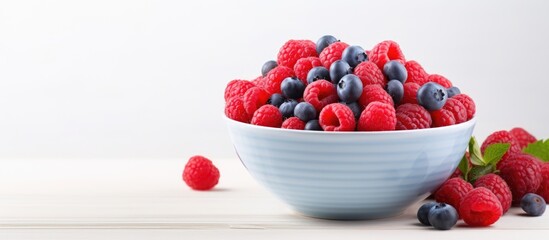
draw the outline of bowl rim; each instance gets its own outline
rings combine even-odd
[[[382,131],[314,131],[302,130],[288,129],[269,127],[254,125],[253,124],[240,122],[229,118],[224,114],[223,115],[224,120],[231,124],[247,128],[256,129],[261,131],[284,132],[295,134],[306,134],[329,135],[334,135],[343,136],[347,135],[352,136],[370,136],[393,135],[404,135],[409,134],[430,133],[443,131],[452,130],[466,129],[476,124],[477,118],[476,116],[465,122],[449,126],[422,129],[404,130]]]

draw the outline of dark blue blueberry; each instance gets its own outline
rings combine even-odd
[[[536,194],[532,193],[527,193],[529,194],[524,195],[520,203],[521,208],[525,211],[527,215],[532,216],[542,216],[545,211],[546,207],[546,203],[544,199],[540,196]]]
[[[349,46],[343,51],[341,59],[348,63],[352,68],[356,67],[359,63],[369,60],[363,48],[359,46]]]
[[[331,64],[329,71],[330,78],[332,83],[337,84],[342,77],[353,72],[351,66],[346,62],[342,60],[338,60]]]
[[[434,202],[428,202],[424,204],[418,209],[417,216],[418,220],[424,225],[429,226],[431,226],[428,217],[430,210],[438,203]]]
[[[395,104],[399,104],[402,99],[404,94],[404,90],[402,82],[401,82],[398,80],[390,80],[387,84],[386,89],[390,96],[392,97],[393,101]]]
[[[393,60],[386,63],[383,68],[383,72],[385,76],[389,79],[394,79],[398,80],[402,83],[406,83],[405,82],[408,76],[406,68],[400,62]]]
[[[338,40],[334,36],[328,35],[324,35],[326,36],[322,36],[316,43],[316,48],[317,54],[320,54],[324,48],[335,42],[340,41]]]
[[[307,75],[307,83],[310,84],[315,81],[322,79],[330,81],[330,75],[328,70],[324,67],[319,66],[311,69]]]
[[[460,89],[458,87],[452,86],[454,87],[451,87],[447,89],[448,97],[448,98],[452,98],[452,97],[461,93]]]
[[[341,78],[341,79],[337,85],[337,93],[341,101],[348,103],[354,102],[358,100],[361,95],[363,90],[363,86],[362,82],[359,77],[353,74],[348,74]]]
[[[262,67],[261,72],[263,77],[265,77],[268,73],[271,70],[278,66],[277,62],[273,60],[271,60],[266,62],[265,62]]]
[[[318,120],[311,120],[307,122],[305,126],[305,130],[319,131],[323,131],[322,127],[320,125]]]
[[[436,83],[432,82],[428,82],[419,89],[417,93],[417,99],[419,104],[429,111],[435,111],[440,109],[443,107],[447,100],[448,95],[446,89],[440,85]]]
[[[280,111],[284,118],[288,118],[293,116],[294,110],[296,106],[299,103],[295,100],[291,99],[288,99],[282,103],[279,108]]]
[[[281,94],[277,93],[271,95],[267,103],[268,104],[275,106],[278,108],[285,100],[285,99]]]
[[[282,93],[286,98],[297,99],[302,98],[305,87],[305,86],[302,81],[294,77],[289,77],[285,79],[284,79],[281,84],[281,89]]]
[[[455,208],[448,204],[442,203],[438,203],[430,209],[428,216],[428,220],[431,225],[436,229],[441,230],[448,230],[452,228],[457,222],[458,218],[458,214]]]
[[[343,103],[349,107],[352,111],[355,118],[355,119],[359,119],[362,112],[361,109],[362,111],[360,104],[357,102],[348,103],[342,102]]]
[[[317,113],[315,108],[309,103],[305,102],[302,102],[297,104],[297,105],[294,109],[294,115],[304,122],[307,122],[316,118],[317,117]]]

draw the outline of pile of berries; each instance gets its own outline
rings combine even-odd
[[[429,202],[423,205],[418,211],[417,215],[420,222],[426,225],[432,225],[438,229],[450,229],[460,217],[467,224],[471,226],[488,226],[494,223],[514,205],[521,207],[528,216],[539,216],[544,213],[549,197],[549,141],[537,141],[535,137],[522,128],[515,128],[509,131],[497,131],[488,136],[480,147],[473,136],[470,142],[468,150],[453,175],[433,194],[437,203]]]
[[[289,40],[281,48],[277,56],[277,61],[267,61],[261,69],[262,75],[251,81],[243,80],[231,80],[225,90],[225,115],[231,119],[255,125],[270,127],[301,130],[338,131],[383,131],[417,129],[447,126],[461,123],[471,119],[475,113],[475,104],[471,98],[463,93],[446,78],[438,74],[428,74],[419,63],[413,60],[406,60],[398,44],[390,40],[379,43],[368,51],[359,46],[346,44],[329,35],[321,37],[316,43],[309,40]]]

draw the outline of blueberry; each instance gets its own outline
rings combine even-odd
[[[342,77],[348,74],[352,74],[352,69],[350,65],[346,62],[342,60],[338,60],[331,64],[329,71],[330,78],[332,82],[332,83],[337,84]]]
[[[362,112],[361,109],[362,111],[360,104],[357,102],[348,103],[342,102],[343,103],[349,107],[352,111],[355,118],[355,119],[359,119]]]
[[[324,48],[335,42],[340,41],[338,40],[334,36],[328,35],[324,35],[326,36],[322,36],[316,43],[316,48],[317,54],[320,54]]]
[[[311,69],[307,75],[307,80],[308,84],[309,84],[320,79],[322,79],[330,81],[330,75],[328,70],[324,67],[319,66]]]
[[[271,95],[267,103],[268,104],[275,106],[278,108],[285,100],[285,99],[281,94],[277,93]]]
[[[447,89],[448,97],[448,98],[452,98],[452,97],[461,93],[460,89],[458,87],[452,86],[454,87],[451,87]]]
[[[318,120],[311,120],[307,122],[305,126],[305,130],[319,131],[323,131],[323,130],[320,125]]]
[[[428,214],[428,220],[431,225],[436,229],[441,230],[447,230],[452,228],[457,222],[458,218],[458,214],[455,208],[448,204],[442,203],[438,203],[431,208]]]
[[[428,202],[424,204],[418,209],[417,216],[418,220],[424,225],[429,226],[431,226],[428,217],[430,210],[438,203],[434,202]]]
[[[405,82],[408,76],[406,68],[400,62],[393,60],[386,63],[383,68],[383,72],[385,76],[389,79],[394,79],[398,80],[402,83],[406,83]]]
[[[266,62],[265,62],[262,67],[261,72],[263,77],[265,77],[268,73],[271,70],[278,66],[277,62],[273,60],[271,60]]]
[[[315,108],[309,103],[305,102],[300,102],[302,103],[298,103],[294,109],[294,115],[304,122],[307,122],[316,118],[317,117],[317,113]]]
[[[417,93],[417,99],[419,104],[429,111],[433,111],[441,109],[447,101],[447,92],[445,88],[438,84],[433,82],[428,82],[419,89]]]
[[[363,48],[359,46],[349,46],[343,51],[341,59],[347,62],[350,66],[354,68],[355,67],[360,63],[368,60],[368,58]]]
[[[399,104],[403,97],[404,93],[404,88],[402,82],[398,81],[400,80],[393,79],[388,82],[386,88],[387,91],[392,98],[394,103],[397,104]]]
[[[293,116],[294,110],[296,106],[299,103],[295,100],[291,99],[288,99],[280,105],[279,110],[285,119]]]
[[[302,81],[294,77],[289,77],[285,79],[284,79],[281,84],[281,89],[282,93],[286,98],[297,99],[303,97],[303,93],[305,88],[305,86]]]
[[[362,82],[359,77],[353,74],[348,74],[341,78],[341,79],[337,85],[337,93],[341,101],[348,103],[354,102],[358,100],[361,95],[363,90],[363,86]]]
[[[529,194],[524,195],[520,203],[521,208],[525,211],[527,215],[532,216],[542,216],[545,211],[546,207],[546,203],[544,199],[540,196],[536,194],[532,193],[527,193]]]

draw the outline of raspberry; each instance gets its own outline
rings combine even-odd
[[[406,82],[404,85],[404,94],[403,98],[401,102],[403,104],[405,103],[418,104],[417,98],[417,94],[418,90],[422,87],[419,84],[411,82]]]
[[[441,186],[435,193],[435,199],[437,202],[446,203],[451,205],[459,211],[460,203],[465,195],[473,189],[472,185],[466,181],[460,178],[451,178],[444,182]]]
[[[307,76],[308,72],[314,67],[321,66],[323,65],[318,57],[308,57],[306,58],[302,58],[298,60],[294,66],[294,71],[297,78],[301,80],[304,84],[305,85],[307,85]]]
[[[519,203],[523,196],[528,193],[535,193],[541,184],[542,179],[541,170],[541,165],[538,159],[530,155],[518,153],[513,155],[507,160],[500,162],[498,168],[500,172],[500,176],[506,181],[511,190],[513,198],[513,203]]]
[[[433,82],[437,83],[442,86],[446,88],[448,88],[452,87],[452,83],[448,79],[441,75],[437,74],[431,74],[430,76],[429,74],[427,81],[429,82]]]
[[[473,118],[475,114],[476,110],[476,107],[474,102],[472,98],[465,94],[458,94],[451,98],[456,99],[462,103],[465,107],[467,111],[467,120],[469,120]]]
[[[448,126],[456,124],[456,121],[452,112],[446,109],[441,109],[439,110],[430,112],[430,113],[432,120],[432,127],[439,127]]]
[[[540,186],[536,192],[536,194],[541,195],[539,196],[543,197],[546,202],[549,202],[549,163],[543,163],[541,169],[542,181],[540,185]]]
[[[282,121],[282,115],[280,112],[278,108],[272,105],[264,105],[257,109],[254,113],[251,122],[251,124],[261,126],[272,127],[277,128],[281,127]]]
[[[189,160],[185,166],[182,176],[183,180],[189,187],[195,190],[208,190],[213,188],[217,184],[220,177],[219,171],[213,164],[210,160],[202,156],[192,156]]]
[[[277,66],[268,73],[266,77],[265,87],[264,87],[268,92],[272,94],[277,93],[281,93],[281,89],[280,87],[283,80],[288,77],[295,77],[295,75],[292,69],[284,66]]]
[[[447,110],[453,113],[456,125],[457,124],[462,123],[466,121],[467,121],[467,110],[463,104],[458,100],[457,99],[449,98],[451,99],[447,99],[447,101],[443,107],[443,109]]]
[[[396,114],[395,110],[393,106],[385,103],[379,102],[373,102],[367,106],[360,116],[357,127],[359,131],[388,131],[395,130],[396,122]]]
[[[491,173],[482,176],[475,181],[474,185],[476,188],[480,187],[484,187],[491,191],[498,199],[502,207],[503,214],[505,214],[509,209],[511,205],[512,201],[512,194],[510,189],[506,182],[498,175]]]
[[[282,46],[278,53],[277,58],[277,62],[279,66],[284,66],[288,67],[292,69],[297,61],[301,58],[316,56],[316,49],[315,44],[308,40],[289,40]]]
[[[319,122],[321,126],[324,131],[351,131],[355,130],[356,124],[355,118],[352,111],[349,107],[344,104],[338,103],[333,103],[324,107],[321,111],[319,117]]]
[[[377,85],[369,85],[364,87],[361,95],[359,98],[358,102],[363,108],[367,107],[370,103],[375,102],[380,102],[388,104],[392,106],[394,106],[394,104],[392,98],[381,86]]]
[[[537,141],[537,139],[531,134],[524,129],[522,128],[514,128],[510,131],[509,132],[519,145],[521,149],[523,149],[531,143],[533,143]]]
[[[420,85],[421,86],[426,83],[428,82],[428,75],[421,65],[417,62],[413,60],[405,62],[405,67],[407,71],[408,75],[406,82],[407,83],[416,83]]]
[[[501,204],[496,196],[488,189],[483,187],[479,187],[471,191],[465,196],[461,202],[459,212],[460,218],[461,216],[467,225],[474,226],[488,226],[494,223],[501,217],[503,213]]]
[[[344,51],[349,45],[343,42],[336,42],[331,44],[327,47],[320,53],[319,57],[322,63],[325,68],[329,69],[332,63],[336,61],[341,59],[343,51]]]
[[[281,128],[285,129],[289,129],[304,130],[305,128],[305,122],[296,117],[290,117],[283,122]]]
[[[244,107],[249,116],[252,116],[255,111],[260,107],[264,105],[268,102],[270,95],[268,92],[258,87],[255,87],[251,88],[245,93],[243,97]]]
[[[318,80],[308,85],[307,85],[304,91],[303,98],[306,102],[308,102],[314,106],[317,112],[320,112],[325,106],[329,104],[338,102],[339,99],[336,88],[331,82],[324,80]]]
[[[382,71],[372,62],[368,61],[360,63],[356,66],[354,70],[354,74],[359,77],[362,82],[364,87],[365,86],[375,84],[382,86],[380,87],[385,87],[386,83],[386,81]]]
[[[225,89],[224,96],[224,98],[226,102],[230,99],[236,96],[240,97],[249,89],[253,87],[255,87],[254,83],[244,80],[231,80],[227,85]]]
[[[396,42],[389,40],[381,42],[374,46],[370,52],[368,56],[369,60],[377,65],[379,69],[383,69],[384,65],[389,61],[394,60],[400,60],[405,61],[405,58],[399,46]]]
[[[516,141],[510,134],[510,133],[504,130],[500,131],[497,131],[488,136],[481,146],[481,150],[484,155],[484,153],[485,149],[490,145],[496,143],[510,143],[510,147],[509,149],[502,158],[502,159],[506,159],[512,154],[521,152],[520,146],[519,145]],[[505,160],[501,160],[498,164],[498,165],[504,161]]]
[[[430,115],[428,111],[421,106],[416,104],[411,104],[407,103],[399,106],[396,110],[396,115],[397,119],[396,130],[404,130],[419,129],[428,128],[432,125],[432,120]]]
[[[244,104],[242,99],[238,97],[232,97],[234,98],[230,98],[225,107],[225,115],[229,118],[240,122],[249,123],[250,121],[250,115],[246,111],[244,107]]]

